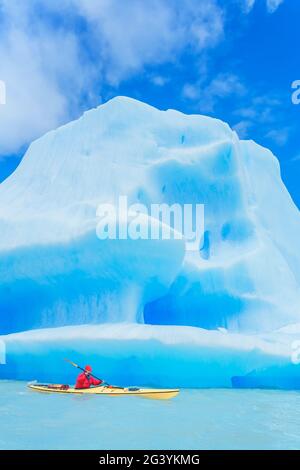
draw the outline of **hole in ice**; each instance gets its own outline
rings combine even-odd
[[[222,238],[224,241],[239,242],[243,241],[251,237],[253,233],[253,227],[252,223],[248,220],[244,218],[245,219],[235,220],[226,223],[222,226],[221,233]]]
[[[202,239],[200,243],[200,254],[203,259],[209,259],[210,255],[210,232],[207,230],[206,230],[203,235]]]

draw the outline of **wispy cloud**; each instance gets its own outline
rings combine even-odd
[[[5,81],[7,93],[6,105],[0,108],[0,125],[1,131],[0,150],[2,154],[15,152],[22,146],[39,135],[67,120],[72,113],[77,107],[81,97],[89,89],[95,74],[94,64],[86,62],[81,54],[78,39],[74,31],[61,27],[57,27],[39,16],[35,0],[24,2],[16,0],[0,0],[1,13],[0,20],[0,77]]]
[[[289,160],[291,162],[289,163],[299,162],[300,160],[300,154],[298,154],[296,155]]]
[[[267,0],[267,7],[269,12],[272,13],[276,11],[278,7],[282,4],[284,0]]]
[[[253,127],[253,122],[249,120],[241,120],[233,126],[233,130],[235,130],[238,135],[241,139],[246,139],[249,135],[250,131]]]
[[[294,130],[292,125],[287,127],[285,118],[286,106],[285,101],[278,96],[272,93],[261,95],[251,92],[243,101],[243,106],[239,107],[234,111],[233,116],[238,119],[236,123],[233,127],[241,138],[249,138],[253,133],[254,129],[256,129],[256,133],[260,135],[264,142],[281,147],[285,146]]]
[[[0,109],[0,125],[1,129],[0,154],[16,151],[25,143],[76,115],[82,107],[82,102],[87,107],[100,104],[103,85],[115,86],[132,76],[142,73],[146,67],[175,62],[187,48],[199,56],[205,51],[214,47],[222,38],[224,21],[223,12],[216,0],[201,2],[197,0],[185,0],[181,3],[174,0],[148,0],[143,2],[139,0],[46,0],[0,0],[0,79],[5,80],[7,88],[7,104]],[[162,86],[163,79],[157,75],[153,82]]]
[[[170,79],[171,78],[160,75],[155,75],[150,77],[150,82],[154,84],[155,86],[162,87],[166,85],[170,80]]]
[[[266,4],[267,10],[269,13],[274,13],[278,8],[284,1],[285,0],[265,0]],[[256,2],[256,0],[241,0],[242,4],[242,8],[243,7],[245,12],[248,13],[252,10]]]
[[[251,11],[254,6],[255,2],[255,0],[241,0],[241,4],[244,9],[245,12],[248,13]]]
[[[231,97],[242,98],[248,94],[243,83],[234,73],[221,73],[207,81],[209,74],[205,69],[209,52],[225,37],[226,3],[215,0],[200,1],[196,0],[92,0],[0,0],[0,78],[6,82],[7,104],[0,107],[0,154],[14,153],[25,144],[47,131],[75,117],[85,108],[100,104],[106,85],[113,89],[129,78],[142,75],[145,71],[151,82],[158,87],[164,86],[170,79],[159,72],[159,66],[178,63],[183,54],[188,53],[202,68],[198,82],[185,83],[183,94],[185,99],[196,102],[201,113],[214,112],[219,103]],[[256,118],[251,113],[260,108],[258,103],[245,103],[245,99],[238,99],[242,102],[240,118],[235,124],[244,134],[250,131],[251,124]],[[283,0],[266,0],[268,11],[272,14]],[[243,3],[246,11],[250,12],[256,0],[236,0]],[[259,119],[267,121],[270,106],[264,105],[264,112],[259,114]]]
[[[98,56],[102,61],[106,78],[113,84],[141,70],[145,66],[159,64],[169,61],[175,61],[184,49],[190,47],[194,51],[200,52],[215,45],[223,35],[223,13],[216,0],[209,0],[202,2],[195,0],[186,0],[180,3],[173,0],[148,0],[144,2],[137,0],[93,0],[68,0],[86,21],[98,52]]]
[[[287,143],[290,133],[290,128],[286,127],[287,128],[273,129],[266,133],[265,137],[268,139],[272,141],[279,146],[283,146]]]
[[[193,83],[186,83],[183,88],[182,93],[185,100],[189,101],[196,112],[201,112],[221,116],[225,114],[225,120],[231,123],[232,127],[242,139],[251,138],[254,134],[262,141],[269,145],[274,144],[278,147],[282,147],[286,145],[290,137],[294,131],[294,125],[286,125],[286,118],[287,106],[286,97],[270,90],[266,91],[256,89],[252,87],[242,78],[233,73],[221,73],[210,79],[205,75],[197,81]]]
[[[203,79],[193,84],[189,83],[186,83],[183,89],[183,96],[186,98],[197,102],[198,111],[209,113],[213,112],[216,106],[220,101],[233,96],[242,96],[246,93],[246,89],[244,85],[237,75],[230,73],[220,73],[208,83],[203,83]]]

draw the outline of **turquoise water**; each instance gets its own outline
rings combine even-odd
[[[300,449],[300,392],[249,390],[210,389],[202,390],[182,390],[178,397],[169,401],[155,401],[133,397],[124,397],[74,396],[36,393],[26,388],[25,382],[0,381],[0,449],[183,449]]]

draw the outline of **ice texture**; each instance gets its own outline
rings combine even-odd
[[[0,337],[7,345],[7,364],[0,367],[0,375],[12,378],[33,378],[29,366],[33,360],[35,374],[46,380],[54,380],[54,365],[65,347],[74,356],[105,365],[105,373],[116,381],[124,379],[124,370],[132,381],[166,386],[168,376],[173,386],[224,386],[263,385],[265,376],[269,387],[298,388],[298,366],[291,363],[292,343],[296,335],[281,330],[300,321],[300,215],[281,179],[279,162],[271,152],[252,141],[242,141],[223,121],[199,115],[186,115],[174,110],[163,111],[127,97],[118,97],[86,113],[79,119],[49,133],[32,143],[18,168],[0,187]],[[205,230],[197,251],[188,251],[184,239],[156,240],[99,240],[96,234],[97,208],[101,203],[117,204],[119,197],[127,195],[129,203],[152,204],[205,204]],[[100,337],[103,331],[111,335],[110,340]],[[135,338],[124,340],[124,331]]]

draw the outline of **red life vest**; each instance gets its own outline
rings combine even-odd
[[[90,386],[95,386],[99,385],[103,382],[102,380],[98,380],[92,377],[93,376],[88,376],[84,373],[81,373],[77,378],[76,382],[75,389],[86,389],[92,387]]]

